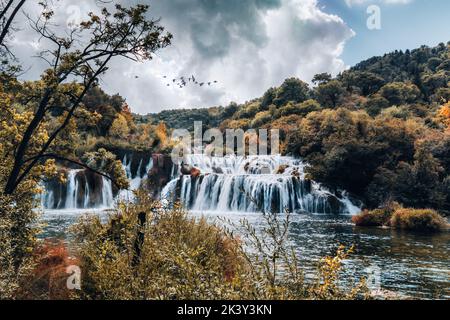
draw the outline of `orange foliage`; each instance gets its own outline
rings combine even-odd
[[[128,104],[125,103],[122,107],[122,111],[120,113],[126,120],[128,125],[131,126],[134,122],[132,113],[131,109]]]
[[[67,287],[67,280],[69,276],[66,272],[67,267],[71,265],[78,265],[78,259],[70,257],[66,245],[61,241],[56,241],[46,240],[43,244],[36,249],[34,254],[35,256],[36,264],[31,276],[27,280],[23,287],[23,295],[25,299],[40,299],[63,300],[70,299],[71,292]]]
[[[155,131],[156,135],[158,138],[162,146],[164,146],[167,144],[168,140],[168,135],[167,128],[164,122],[161,122],[156,126]]]
[[[442,120],[444,124],[450,128],[450,102],[447,102],[446,104],[442,106],[439,112],[439,116]]]

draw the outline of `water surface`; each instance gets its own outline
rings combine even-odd
[[[355,245],[355,252],[345,264],[344,278],[348,281],[357,281],[362,277],[368,277],[367,268],[380,268],[380,282],[382,289],[393,291],[405,297],[420,298],[439,298],[450,299],[450,233],[424,234],[398,231],[389,229],[355,227],[351,222],[351,216],[337,215],[296,214],[291,216],[290,240],[296,248],[307,275],[314,275],[319,259],[327,255],[334,255],[339,244],[349,247]],[[43,213],[42,220],[45,224],[43,237],[54,237],[63,238],[67,237],[68,227],[72,224],[83,214],[87,213],[100,215],[106,217],[106,211],[96,210],[50,210]],[[222,219],[227,219],[238,224],[240,220],[245,219],[258,229],[263,227],[263,220],[261,214],[228,212],[224,213],[210,212],[192,212],[191,214],[197,217],[203,216],[212,222],[223,223]]]

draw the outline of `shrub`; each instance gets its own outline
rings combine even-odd
[[[187,216],[185,212],[179,208],[168,210],[157,208],[157,204],[141,198],[140,204],[121,204],[110,217],[108,223],[102,223],[98,217],[84,217],[74,229],[79,245],[80,266],[83,273],[81,298],[94,299],[238,299],[251,298],[251,290],[246,288],[251,282],[245,270],[246,266],[244,258],[239,252],[239,243],[237,239],[229,237],[215,225],[210,225],[204,219],[196,220]],[[147,212],[147,220],[142,228],[137,223],[140,211]],[[135,250],[139,237],[143,238],[141,249]]]
[[[256,114],[254,119],[251,123],[251,127],[254,128],[258,128],[264,124],[269,122],[272,120],[272,116],[269,111],[263,111]]]
[[[327,257],[319,263],[317,282],[307,284],[303,282],[303,274],[293,248],[286,245],[290,220],[282,221],[275,215],[264,215],[269,226],[264,230],[262,235],[258,234],[251,224],[244,220],[240,227],[242,240],[237,239],[227,228],[209,224],[206,220],[188,217],[184,210],[176,206],[172,209],[163,209],[158,203],[154,203],[142,192],[137,192],[137,204],[122,203],[111,215],[106,223],[102,223],[98,216],[85,217],[74,227],[82,273],[82,288],[79,298],[90,299],[351,299],[363,297],[363,287],[359,286],[352,290],[340,287],[338,276],[342,261],[347,256],[340,247],[336,257]],[[136,222],[145,215],[141,212],[146,212],[146,221]]]
[[[296,115],[305,116],[310,113],[313,112],[321,110],[321,106],[320,105],[316,100],[311,99],[298,104],[295,104],[291,102],[290,102],[285,106],[280,109],[281,116],[286,116],[294,114]]]
[[[36,223],[36,213],[32,210],[33,202],[27,194],[19,192],[14,196],[7,196],[0,193],[0,300],[21,298],[16,295],[23,281],[28,277],[33,267],[33,260],[30,255],[35,245],[37,229],[32,226]]]
[[[67,286],[67,280],[69,275],[66,272],[67,267],[78,264],[78,260],[70,256],[67,246],[61,241],[54,241],[47,239],[35,249],[34,256],[35,265],[30,274],[22,286],[19,295],[21,298],[30,299],[35,299],[66,300],[71,298],[71,293]]]
[[[356,224],[354,225],[367,227],[380,226],[384,226],[389,224],[389,221],[392,215],[392,211],[388,209],[377,209],[372,211],[365,210],[358,215],[352,217],[352,222]]]
[[[444,218],[435,211],[428,209],[418,209],[402,208],[395,211],[392,216],[390,220],[390,225],[394,228],[406,230],[421,231],[441,231],[448,228],[448,224],[445,218]]]

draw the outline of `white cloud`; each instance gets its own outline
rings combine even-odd
[[[119,93],[126,98],[133,111],[141,113],[157,112],[163,109],[172,108],[204,107],[216,105],[226,105],[231,101],[242,102],[262,95],[269,87],[279,85],[287,77],[295,76],[308,81],[317,73],[322,72],[338,73],[346,67],[340,57],[346,42],[355,34],[338,16],[325,13],[320,9],[316,0],[248,0],[244,2],[236,0],[218,1],[186,0],[153,0],[151,4],[153,16],[162,17],[161,23],[174,35],[173,45],[157,53],[153,60],[142,64],[137,64],[127,61],[113,62],[111,70],[103,79],[102,86],[110,93]],[[168,80],[162,78],[165,74],[169,78],[194,75],[202,81],[218,80],[218,84],[210,87],[188,86],[182,89],[171,85],[167,87]],[[20,56],[22,60],[29,56],[32,45],[36,46],[35,36],[30,32],[24,32],[16,38],[21,51]],[[71,0],[67,3],[86,4],[83,0]],[[34,70],[40,65],[28,58],[27,62],[34,65]],[[35,77],[38,71],[31,71]],[[63,25],[66,18],[61,18]]]
[[[374,2],[374,0],[346,0],[345,1],[348,7],[352,7],[354,5],[373,4]],[[376,1],[383,4],[408,4],[412,2],[414,0],[375,0]]]

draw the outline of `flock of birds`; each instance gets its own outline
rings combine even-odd
[[[198,81],[193,75],[187,78],[183,76],[179,78],[175,78],[170,80],[167,76],[163,76],[163,79],[168,80],[170,81],[165,85],[168,87],[172,85],[175,86],[179,87],[180,89],[185,87],[190,84],[197,85],[200,87],[207,86],[205,85],[210,86],[218,83],[218,81],[217,80],[206,82],[202,82]],[[135,80],[139,78],[139,76],[135,76]]]
[[[168,86],[175,85],[181,88],[185,87],[189,84],[197,85],[201,87],[205,85],[212,86],[210,85],[215,84],[219,82],[216,80],[208,82],[202,82],[198,81],[192,74],[192,76],[187,78],[183,76],[179,78],[175,78],[171,80],[171,84],[170,82],[165,85]],[[167,76],[163,76],[164,80],[169,78]]]

